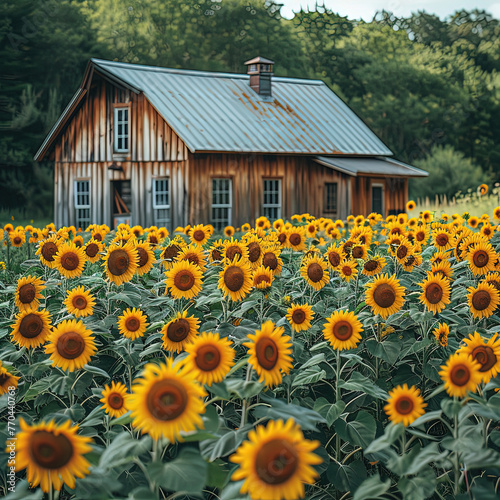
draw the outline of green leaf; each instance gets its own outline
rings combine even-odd
[[[363,481],[356,491],[353,497],[353,500],[375,500],[383,497],[383,496],[389,489],[391,484],[390,479],[385,480],[387,481],[382,482],[379,475],[375,473],[375,475],[369,477]]]
[[[365,342],[368,351],[376,357],[381,359],[392,365],[397,361],[402,346],[401,342],[398,342],[390,340],[383,340],[382,342],[378,342],[375,340],[371,339]]]
[[[320,363],[325,361],[325,355],[324,353],[320,353],[313,356],[304,363],[300,368],[300,370],[306,369],[306,368],[317,365]]]
[[[408,476],[420,473],[422,469],[433,462],[437,462],[448,455],[447,451],[439,453],[438,443],[431,443],[431,444],[421,449],[412,461],[406,468],[406,471],[405,475]]]
[[[358,372],[353,372],[349,380],[348,381],[340,380],[338,386],[341,388],[349,390],[362,392],[370,395],[379,399],[386,400],[388,396],[387,392],[378,386],[372,381]]]
[[[250,498],[249,496],[244,494],[240,493],[241,488],[245,480],[241,480],[239,481],[230,483],[225,487],[220,496],[220,500],[246,500]]]
[[[42,491],[39,487],[33,493],[30,489],[29,485],[27,481],[23,479],[24,480],[17,481],[15,486],[15,490],[8,494],[5,498],[5,500],[41,500],[45,497]]]
[[[220,491],[226,485],[229,479],[231,472],[230,468],[227,463],[221,460],[215,460],[217,461],[208,463],[207,475],[207,479],[206,486],[213,488],[218,488]]]
[[[182,448],[176,459],[166,463],[153,463],[148,466],[148,473],[151,479],[163,488],[176,493],[187,493],[196,494],[201,492],[206,482],[208,466],[196,448]]]
[[[374,440],[376,432],[376,423],[374,418],[367,411],[360,411],[354,420],[346,423],[341,419],[337,420],[335,427],[342,439],[363,448],[367,448],[372,441]]]
[[[425,470],[421,472],[418,476],[411,478],[403,477],[398,483],[398,489],[402,492],[404,500],[425,500],[433,495],[437,481],[432,467],[426,466]]]
[[[424,424],[431,421],[440,419],[442,414],[442,410],[437,410],[430,412],[426,413],[414,421],[411,425],[412,427],[416,427]]]
[[[341,400],[333,404],[328,402],[325,398],[321,397],[315,401],[313,409],[326,419],[327,424],[329,427],[337,420],[344,410],[347,405]]]
[[[365,454],[374,453],[385,449],[389,447],[398,439],[402,436],[405,431],[404,425],[400,424],[394,425],[395,424],[390,424],[386,426],[384,434],[375,440],[371,442],[367,448],[364,451]]]
[[[330,482],[335,485],[336,488],[341,491],[353,491],[358,488],[367,476],[366,468],[361,460],[356,460],[347,465],[336,462],[332,462],[327,469],[327,476]]]
[[[24,395],[23,400],[25,402],[35,399],[40,393],[42,393],[52,386],[53,381],[53,377],[44,377],[31,385]]]
[[[229,392],[235,394],[242,399],[246,399],[254,397],[262,391],[264,387],[264,383],[262,383],[255,381],[248,381],[240,379],[226,379],[225,382],[226,387]]]
[[[449,417],[449,418],[453,418],[458,415],[462,407],[461,402],[457,400],[453,399],[443,399],[441,402],[441,407],[445,415]]]
[[[304,370],[299,370],[294,378],[292,383],[292,387],[309,385],[317,382],[326,378],[326,374],[325,370],[320,369],[318,365],[311,367]]]
[[[108,379],[111,378],[109,374],[106,371],[94,366],[86,364],[84,367],[85,370],[95,375],[98,375],[104,377]]]
[[[152,440],[149,436],[145,436],[138,440],[133,438],[130,433],[125,431],[118,434],[104,451],[99,462],[99,468],[106,469],[112,468],[124,463],[132,462],[135,458],[151,449]]]
[[[111,426],[120,425],[124,426],[127,425],[131,423],[133,419],[131,416],[131,412],[130,411],[126,413],[117,418],[114,418],[110,420],[109,424],[110,428]]]
[[[253,427],[250,425],[245,425],[244,427],[237,430],[231,430],[227,429],[223,435],[215,439],[202,440],[199,445],[200,451],[202,456],[211,462],[218,458],[224,457],[234,452],[238,448],[249,431]]]

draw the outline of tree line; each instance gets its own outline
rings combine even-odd
[[[363,119],[394,152],[396,158],[431,171],[430,179],[412,182],[411,196],[453,195],[457,190],[500,179],[500,78],[500,22],[484,11],[458,11],[444,20],[422,11],[404,19],[382,10],[369,22],[348,19],[318,5],[313,11],[296,13],[293,19],[283,19],[280,14],[281,5],[272,0],[99,0],[2,0],[0,9],[0,208],[22,207],[36,215],[36,210],[45,215],[52,209],[52,173],[50,165],[36,165],[31,158],[79,85],[90,57],[169,67],[243,73],[245,60],[260,54],[275,61],[275,75],[322,79]]]

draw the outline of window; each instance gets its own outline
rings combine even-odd
[[[170,201],[169,178],[158,178],[153,180],[153,209],[154,225],[170,228],[171,217],[170,212]]]
[[[75,207],[75,227],[83,230],[91,224],[90,203],[90,180],[76,180],[75,183],[74,195],[75,199],[74,203]]]
[[[271,221],[281,218],[281,179],[264,179],[263,208],[263,215],[267,217]]]
[[[372,184],[372,212],[378,213],[384,215],[383,191],[383,184]]]
[[[129,152],[129,107],[121,107],[119,108],[115,108],[114,115],[114,152]]]
[[[251,72],[256,72],[257,70],[257,65],[255,64],[251,64],[249,70]]]
[[[211,222],[215,229],[219,230],[231,224],[232,200],[232,180],[227,178],[214,178],[212,181],[212,205]]]
[[[324,212],[327,213],[336,214],[337,210],[337,182],[333,183],[326,183],[324,193]]]

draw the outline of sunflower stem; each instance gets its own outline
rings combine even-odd
[[[49,485],[48,500],[54,500],[54,493],[53,486],[50,475],[50,473],[49,471],[47,472]]]
[[[454,487],[454,495],[457,496],[460,490],[459,485],[460,478],[459,474],[460,472],[458,451],[455,451],[454,464],[454,478],[455,482]],[[454,415],[454,420],[453,435],[455,442],[458,438],[458,415]],[[457,398],[455,395],[454,399],[457,400]]]
[[[240,428],[241,428],[246,424],[246,420],[248,408],[248,403],[247,398],[244,398],[242,404],[242,411],[241,415]],[[246,378],[245,381],[248,382],[251,380],[252,372],[252,365],[249,363],[247,366]]]
[[[338,348],[336,351],[336,388],[335,386],[336,394],[336,404],[341,400],[341,390],[339,386],[340,377],[341,371],[341,364],[340,351]],[[336,436],[336,459],[339,463],[341,460],[341,455],[340,457],[341,449],[341,440],[339,435],[337,431]]]

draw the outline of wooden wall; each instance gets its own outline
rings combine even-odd
[[[254,223],[256,218],[262,215],[263,178],[277,178],[282,180],[282,217],[290,217],[294,214],[307,212],[317,217],[333,215],[323,213],[323,190],[326,182],[338,182],[338,204],[339,210],[335,217],[345,219],[350,212],[349,198],[350,186],[349,177],[329,168],[324,167],[305,157],[265,155],[210,154],[198,154],[189,156],[190,173],[189,190],[189,223],[211,223],[211,197],[212,177],[228,177],[232,179],[233,191],[233,203],[232,222],[234,226],[239,226],[246,222]]]

